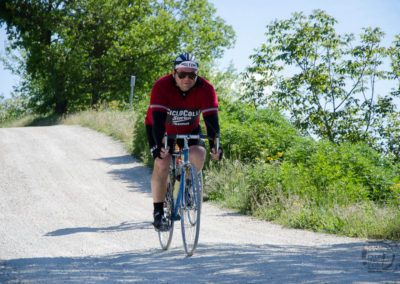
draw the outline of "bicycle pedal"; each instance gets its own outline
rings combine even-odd
[[[163,226],[159,228],[159,231],[163,232],[168,231],[170,230],[170,226],[168,224],[167,226]]]
[[[170,230],[170,226],[169,225],[166,225],[157,227],[154,226],[155,231],[159,232],[163,232],[168,231]]]
[[[177,215],[173,217],[173,220],[176,221],[180,221],[181,220],[181,216],[179,215]]]

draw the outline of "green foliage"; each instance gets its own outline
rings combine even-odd
[[[222,138],[225,148],[224,150],[228,158],[236,158],[245,161],[251,161],[255,159],[280,160],[282,157],[282,152],[297,140],[300,136],[297,131],[277,110],[269,109],[262,109],[256,110],[251,106],[244,103],[235,102],[222,105],[219,112],[221,128]]]
[[[400,204],[400,168],[365,143],[343,143],[339,145],[325,140],[317,141],[300,135],[281,114],[271,109],[257,109],[242,103],[222,104],[220,114],[222,139],[227,160],[218,165],[211,164],[205,175],[205,195],[207,199],[218,201],[234,209],[293,227],[363,237],[379,237],[400,238],[399,225],[388,226],[386,219],[392,219],[393,214]],[[366,225],[362,218],[363,214],[371,220],[371,226]],[[380,208],[378,214],[371,212],[371,208]],[[399,216],[398,211],[394,216]]]
[[[390,55],[392,71],[390,75],[393,79],[397,80],[398,84],[397,86],[398,87],[393,90],[393,95],[395,96],[399,96],[400,94],[400,35],[396,35],[392,46],[389,50],[389,55]]]
[[[383,239],[400,240],[400,224],[399,222],[400,212],[397,207],[376,205],[375,203],[368,201],[361,202],[357,204],[352,204],[347,206],[341,205],[334,206],[333,208],[321,207],[317,208],[309,206],[305,200],[303,203],[298,203],[294,206],[287,206],[282,212],[278,219],[281,223],[291,227],[316,231],[345,235],[352,237],[358,237],[378,239]]]
[[[333,28],[337,21],[319,9],[307,17],[300,13],[296,13],[288,20],[275,21],[267,26],[266,41],[252,56],[253,65],[249,67],[245,76],[246,92],[242,99],[250,102],[257,107],[264,105],[279,107],[289,112],[292,122],[303,133],[309,133],[336,143],[365,141],[377,149],[391,151],[390,146],[380,144],[384,139],[389,139],[388,132],[383,130],[382,125],[389,125],[391,114],[396,113],[394,99],[399,93],[395,91],[385,94],[377,94],[375,90],[375,82],[398,78],[399,47],[396,42],[392,48],[381,47],[381,43],[384,33],[378,28],[365,28],[356,43],[353,34],[338,35]],[[385,70],[384,61],[390,55],[392,59],[392,71]]]
[[[329,142],[318,142],[312,146],[306,141],[305,147],[300,143],[289,149],[284,157],[283,162],[279,164],[275,163],[271,164],[266,162],[257,163],[249,172],[249,182],[254,190],[253,194],[256,198],[258,203],[263,203],[264,196],[277,196],[281,195],[287,198],[291,196],[297,196],[303,199],[311,200],[317,205],[351,204],[366,200],[372,200],[379,203],[392,202],[399,204],[400,186],[399,171],[387,160],[379,156],[377,152],[365,144],[346,144],[338,146]],[[303,152],[306,147],[308,152]]]
[[[134,126],[133,139],[132,144],[133,142],[132,153],[133,155],[147,165],[153,168],[153,158],[150,153],[149,146],[147,138],[145,123],[145,118],[147,110],[148,105],[144,102],[134,108],[137,115],[137,119]]]
[[[200,71],[201,76],[206,79],[212,83],[218,96],[219,104],[228,104],[232,101],[240,97],[242,90],[240,82],[240,76],[237,72],[232,63],[224,70],[220,70],[214,60],[212,63],[201,64]]]
[[[225,206],[236,209],[243,213],[251,213],[250,208],[251,208],[250,199],[248,195],[249,191],[249,185],[246,174],[251,166],[236,160],[234,161],[230,160],[224,159],[218,163],[211,163],[205,172],[204,177],[204,200],[220,200]]]
[[[4,123],[4,122],[17,119],[22,117],[30,113],[29,109],[27,107],[27,98],[23,96],[17,96],[14,94],[12,94],[11,98],[6,99],[2,96],[0,94],[0,123]]]
[[[383,133],[383,137],[382,147],[384,152],[388,153],[389,157],[399,164],[400,160],[400,142],[399,144],[400,138],[400,112],[396,112],[391,114],[388,120],[387,124],[383,125],[382,128],[381,133]]]
[[[135,104],[144,98],[139,95],[148,93],[152,85],[157,78],[171,71],[173,59],[179,52],[188,51],[197,55],[201,62],[206,63],[221,56],[223,48],[232,46],[234,33],[231,27],[225,24],[223,20],[215,15],[215,8],[205,0],[175,0],[155,1],[145,0],[135,3],[125,0],[56,1],[50,2],[37,0],[33,1],[10,1],[0,4],[0,24],[6,23],[8,35],[12,43],[10,50],[18,48],[22,51],[22,59],[13,70],[22,70],[24,81],[21,91],[29,94],[32,109],[40,113],[55,112],[64,113],[90,107],[102,102],[116,101],[125,102],[129,100],[129,87],[130,75],[136,75]]]

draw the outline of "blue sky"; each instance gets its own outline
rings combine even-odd
[[[227,50],[223,58],[219,61],[221,67],[226,67],[231,60],[238,71],[244,71],[245,67],[251,63],[248,57],[255,52],[252,51],[261,45],[264,40],[265,27],[275,19],[284,19],[289,18],[292,13],[302,11],[308,15],[315,9],[322,9],[339,21],[337,25],[337,31],[341,33],[350,33],[359,34],[362,27],[380,27],[386,34],[384,44],[388,46],[396,34],[400,34],[400,0],[279,0],[208,0],[217,8],[217,15],[224,19],[226,23],[232,26],[236,33],[236,45],[231,50]],[[9,71],[5,70],[0,62],[0,93],[7,97],[12,90],[12,86],[18,83],[18,77],[11,75]],[[0,56],[4,54],[4,42],[6,39],[4,27],[0,28]]]
[[[224,57],[221,61],[222,66],[225,66],[232,60],[238,71],[244,71],[245,67],[251,63],[248,57],[254,53],[254,49],[260,47],[265,38],[266,26],[276,19],[289,19],[292,13],[301,11],[308,15],[315,9],[322,9],[338,21],[336,31],[340,33],[349,33],[360,34],[363,27],[379,27],[386,33],[384,44],[389,45],[394,39],[394,34],[400,34],[400,0],[280,0],[209,0],[217,8],[217,15],[224,19],[226,23],[232,26],[236,33],[237,39],[235,47],[231,50],[226,51]]]

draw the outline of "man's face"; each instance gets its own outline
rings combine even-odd
[[[178,87],[184,92],[188,91],[190,89],[195,85],[197,78],[197,70],[190,68],[180,68],[172,71]]]

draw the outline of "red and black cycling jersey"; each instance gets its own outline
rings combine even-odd
[[[207,131],[207,136],[212,137],[219,135],[218,106],[218,100],[213,86],[204,78],[198,77],[194,86],[185,93],[178,87],[171,73],[159,79],[155,84],[152,89],[150,100],[150,105],[147,112],[145,120],[146,126],[146,134],[152,154],[154,158],[158,157],[162,147],[162,141],[165,131],[169,134],[196,134],[201,133],[200,120],[200,114],[203,114],[203,116]],[[188,141],[193,145],[201,145],[200,140]],[[210,149],[214,147],[214,139],[209,139]]]
[[[151,92],[150,102],[145,121],[146,125],[153,125],[153,112],[162,112],[167,114],[166,121],[166,132],[169,134],[187,134],[198,128],[201,114],[205,117],[212,114],[216,115],[218,112],[218,100],[213,86],[206,80],[204,78],[198,77],[195,85],[192,89],[185,93],[179,90],[175,83],[173,76],[170,74],[159,79],[154,85]],[[213,132],[217,132],[216,128]]]
[[[145,120],[146,126],[146,131],[149,143],[151,149],[156,149],[162,147],[162,139],[165,132],[169,134],[178,134],[201,133],[201,128],[199,123],[200,119],[200,114],[203,114],[204,121],[207,129],[207,136],[214,137],[219,133],[218,110],[218,100],[213,86],[204,78],[198,77],[196,83],[189,91],[185,92],[181,91],[177,86],[173,76],[169,74],[157,80],[152,89],[150,100],[150,105],[147,112]],[[209,143],[211,148],[215,144],[210,138]]]

